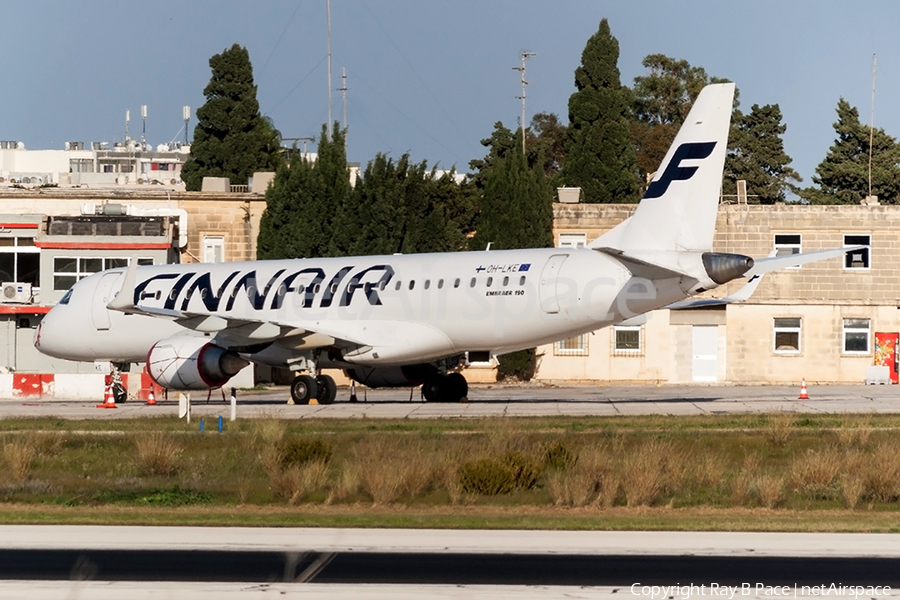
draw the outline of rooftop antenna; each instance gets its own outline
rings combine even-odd
[[[872,75],[871,110],[870,121],[870,129],[868,167],[868,195],[871,199],[872,193],[872,166],[874,117],[875,103],[876,75],[877,55],[873,52]]]
[[[284,142],[285,141],[292,141],[296,142],[298,141],[303,144],[303,148],[302,153],[303,157],[308,157],[307,144],[310,142],[314,142],[316,138],[312,137],[283,137],[280,139]]]
[[[326,0],[327,43],[327,71],[328,107],[327,112],[328,124],[326,130],[327,139],[331,141],[331,131],[333,126],[332,119],[332,61],[331,38],[331,25],[330,0]]]
[[[528,84],[526,77],[526,59],[537,55],[533,52],[522,51],[521,54],[521,65],[513,68],[513,70],[519,71],[521,75],[522,94],[516,98],[520,99],[522,103],[520,124],[522,133],[522,144],[523,154],[525,151],[525,129],[526,107],[526,87]]]
[[[130,109],[126,109],[125,122],[125,142],[127,143],[128,142],[130,138],[129,133],[130,113]]]
[[[146,140],[145,135],[146,131],[147,109],[147,105],[141,105],[142,128],[141,145],[141,149],[146,151]]]

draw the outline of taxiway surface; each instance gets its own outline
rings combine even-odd
[[[339,390],[337,401],[331,405],[288,405],[289,392],[285,386],[262,391],[237,392],[239,417],[264,416],[290,418],[470,418],[497,416],[526,416],[641,415],[645,414],[684,415],[785,412],[833,414],[838,413],[900,413],[900,387],[855,385],[825,386],[809,386],[809,400],[798,400],[799,388],[786,386],[721,386],[697,385],[570,387],[530,386],[471,386],[468,402],[443,404],[422,402],[419,390],[377,390],[359,391],[359,402],[348,402],[349,392],[345,389]],[[95,408],[97,402],[69,400],[16,399],[0,401],[0,417],[25,416],[52,416],[66,418],[120,418],[178,414],[178,402],[174,398],[151,407],[132,399],[113,410]],[[192,413],[195,418],[229,418],[230,406],[217,391],[207,400],[207,394],[193,394]]]

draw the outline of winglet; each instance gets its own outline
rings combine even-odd
[[[120,290],[107,305],[107,309],[125,312],[135,309],[134,299],[134,293],[136,276],[137,258],[132,258],[126,271],[122,286]]]

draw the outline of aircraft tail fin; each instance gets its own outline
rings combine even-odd
[[[710,251],[712,247],[731,117],[735,87],[733,83],[710,84],[701,91],[634,214],[628,219],[590,244],[591,248],[612,248],[629,255],[651,253],[662,251]]]

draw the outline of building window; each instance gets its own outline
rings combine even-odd
[[[79,280],[92,274],[108,269],[127,267],[130,259],[123,257],[54,257],[53,286],[53,291],[64,291],[69,289]],[[153,258],[137,258],[138,266],[153,265]]]
[[[559,233],[559,248],[584,248],[586,245],[586,233]]]
[[[801,234],[775,234],[774,239],[774,247],[776,251],[776,256],[787,256],[801,253],[802,243]],[[792,268],[797,269],[801,266],[798,265],[786,268]]]
[[[800,352],[800,351],[801,318],[774,318],[774,352],[779,353],[787,354]]]
[[[224,236],[203,236],[203,262],[210,263],[220,263],[225,261],[224,252]]]
[[[844,247],[862,245],[867,247],[855,250],[845,253],[844,265],[846,269],[870,269],[870,253],[871,237],[868,235],[844,235]]]
[[[94,162],[92,158],[78,158],[69,160],[71,173],[92,173],[94,170]]]
[[[843,319],[843,352],[849,354],[870,354],[870,319]]]
[[[556,342],[554,346],[556,355],[577,356],[588,356],[588,350],[587,333]]]
[[[641,326],[616,326],[613,328],[614,338],[614,353],[620,355],[635,355],[640,353],[642,349]]]
[[[22,236],[20,237],[6,237],[0,238],[0,282],[28,283],[35,287],[39,286],[40,258],[40,249],[34,245],[34,238]]]

